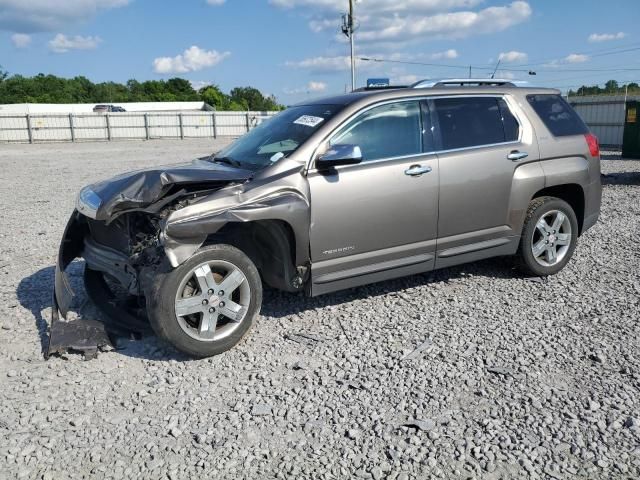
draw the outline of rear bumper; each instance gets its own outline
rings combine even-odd
[[[602,187],[599,174],[597,180],[588,185],[585,190],[585,208],[583,224],[581,233],[583,233],[596,224],[599,217],[601,205]]]

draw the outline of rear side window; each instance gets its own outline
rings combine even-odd
[[[543,94],[538,95],[528,95],[527,100],[552,134],[556,136],[582,135],[589,132],[587,127],[582,120],[565,100],[560,95]]]
[[[510,111],[505,101],[496,97],[461,97],[459,98],[446,98],[431,100],[430,105],[435,114],[433,119],[435,130],[440,133],[439,137],[440,142],[439,149],[446,150],[494,144],[517,140],[519,133],[519,124]]]

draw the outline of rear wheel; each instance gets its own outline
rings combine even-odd
[[[578,233],[578,225],[575,213],[569,204],[562,200],[554,197],[541,197],[533,200],[530,204],[527,212],[518,254],[519,263],[522,270],[526,273],[538,276],[545,276],[557,273],[566,265],[572,256],[577,243]]]
[[[151,295],[147,297],[147,308],[152,326],[158,335],[185,353],[197,357],[206,357],[222,353],[237,344],[249,330],[258,314],[262,300],[262,287],[259,274],[254,264],[243,252],[229,245],[213,245],[202,248],[185,263],[165,274],[160,274]]]

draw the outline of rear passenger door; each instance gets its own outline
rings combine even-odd
[[[479,95],[475,96],[450,96],[428,100],[432,121],[432,129],[439,159],[440,183],[436,268],[492,256],[515,253],[519,240],[518,220],[523,212],[512,212],[510,204],[513,179],[517,169],[539,159],[538,150],[531,126],[508,97],[500,95]],[[539,165],[533,164],[534,169],[539,169]]]

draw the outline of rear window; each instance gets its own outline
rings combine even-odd
[[[560,95],[541,94],[539,95],[528,95],[527,99],[530,104],[549,130],[555,136],[560,136],[581,135],[589,132],[588,128],[582,120],[567,102]]]

